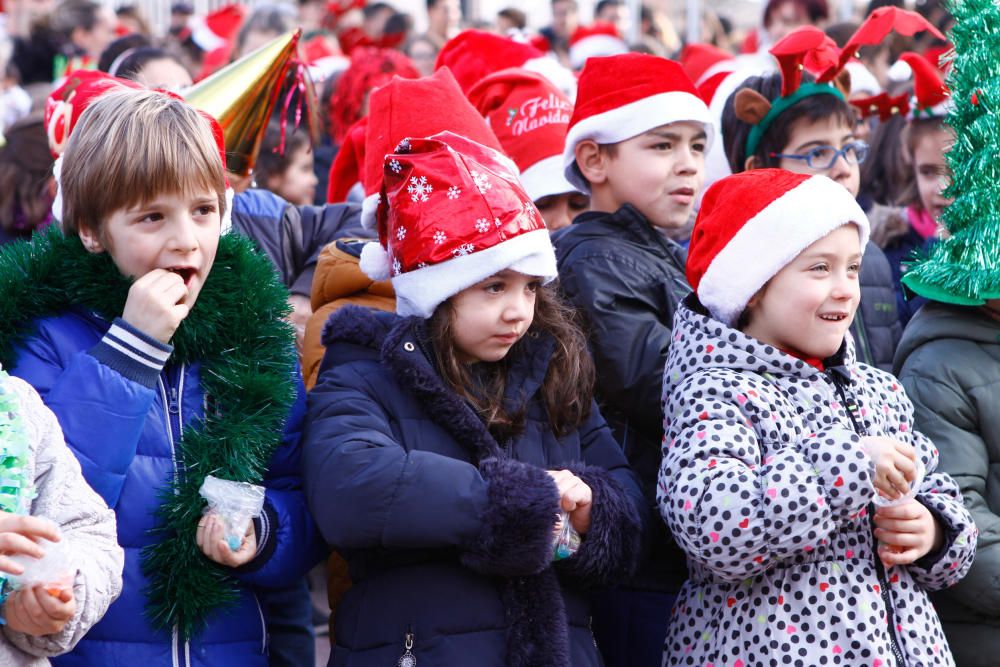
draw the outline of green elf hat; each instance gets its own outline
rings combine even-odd
[[[991,0],[972,0],[952,5],[955,22],[951,37],[954,53],[947,81],[952,94],[946,122],[955,132],[954,143],[945,155],[951,174],[951,183],[942,193],[954,201],[942,212],[942,221],[950,235],[913,261],[902,279],[902,283],[919,295],[937,301],[968,306],[983,305],[987,300],[1000,299],[1000,198],[997,184],[1000,180],[1000,169],[996,157],[1000,144],[1000,62],[996,40],[984,38],[980,26],[1000,23],[1000,7]]]
[[[943,40],[945,36],[919,14],[894,7],[882,7],[872,12],[848,41],[843,49],[839,49],[830,37],[815,27],[806,26],[792,32],[777,43],[770,51],[778,62],[782,78],[781,96],[772,102],[750,89],[745,88],[737,92],[735,107],[737,117],[752,125],[745,144],[746,156],[753,155],[767,131],[776,119],[789,108],[801,100],[814,95],[832,95],[846,101],[850,78],[845,69],[848,62],[856,56],[860,47],[879,43],[893,31],[908,37],[925,30]],[[802,74],[806,69],[815,74],[815,82],[802,84]]]

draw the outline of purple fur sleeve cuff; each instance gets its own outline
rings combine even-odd
[[[591,524],[578,552],[572,557],[558,564],[557,569],[562,573],[579,580],[589,587],[608,587],[632,575],[641,551],[642,526],[639,514],[622,485],[609,471],[601,467],[576,464],[566,468],[590,486],[592,493]]]
[[[516,460],[484,459],[480,465],[481,474],[488,483],[488,504],[479,536],[462,554],[462,563],[474,571],[493,576],[525,576],[539,573],[549,566],[553,552],[553,531],[559,507],[559,496],[555,483],[545,470]]]

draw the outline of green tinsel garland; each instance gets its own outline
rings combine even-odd
[[[171,363],[201,362],[201,385],[210,405],[204,419],[184,429],[178,451],[185,473],[160,491],[158,542],[142,551],[143,570],[150,579],[147,612],[154,625],[167,630],[177,624],[185,639],[203,628],[207,613],[236,602],[239,588],[227,569],[208,560],[197,547],[194,534],[205,503],[197,492],[206,475],[259,484],[273,453],[282,441],[285,422],[295,398],[295,359],[293,329],[283,318],[288,314],[287,294],[269,261],[248,240],[236,234],[222,235],[215,262],[196,304],[173,337]],[[53,227],[27,241],[4,246],[0,256],[0,364],[15,367],[15,348],[34,333],[33,321],[78,304],[110,320],[122,313],[131,282],[119,274],[108,254],[88,254],[76,237],[68,238]]]
[[[950,38],[954,46],[953,63],[947,80],[952,93],[952,106],[946,122],[955,130],[955,142],[947,154],[947,161],[952,173],[952,183],[944,192],[955,200],[943,213],[943,220],[951,235],[914,261],[901,280],[913,291],[930,299],[963,305],[981,305],[988,299],[1000,299],[1000,124],[1000,13],[1000,8],[994,0],[952,0],[948,6],[956,21]]]
[[[0,511],[21,515],[30,515],[31,501],[37,496],[32,479],[28,475],[30,468],[31,446],[21,413],[20,403],[11,384],[9,375],[0,369]],[[0,572],[0,606],[4,603],[10,591],[8,581],[4,574]]]

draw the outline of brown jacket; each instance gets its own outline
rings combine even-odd
[[[387,311],[395,311],[395,296],[390,281],[374,282],[359,269],[360,250],[366,241],[346,239],[327,245],[320,254],[312,286],[311,301],[313,312],[306,326],[302,355],[302,368],[306,388],[311,389],[315,385],[325,349],[321,341],[322,331],[331,313],[348,304],[364,306]]]

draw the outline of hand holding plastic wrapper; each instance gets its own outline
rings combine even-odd
[[[19,575],[7,574],[6,576],[13,590],[36,585],[42,585],[51,597],[58,597],[61,590],[72,590],[76,569],[70,548],[64,540],[57,542],[39,539],[38,543],[45,553],[40,559],[25,555],[11,555],[10,560],[24,568],[24,572]]]
[[[555,538],[553,560],[564,560],[574,555],[579,549],[581,541],[579,533],[574,529],[569,520],[569,515],[565,510],[559,512],[559,518],[556,527],[556,534]]]
[[[203,514],[213,514],[221,518],[225,527],[225,538],[229,547],[234,551],[239,549],[248,530],[250,521],[262,513],[265,494],[264,487],[242,482],[223,480],[210,475],[205,478],[199,492],[208,504]]]

